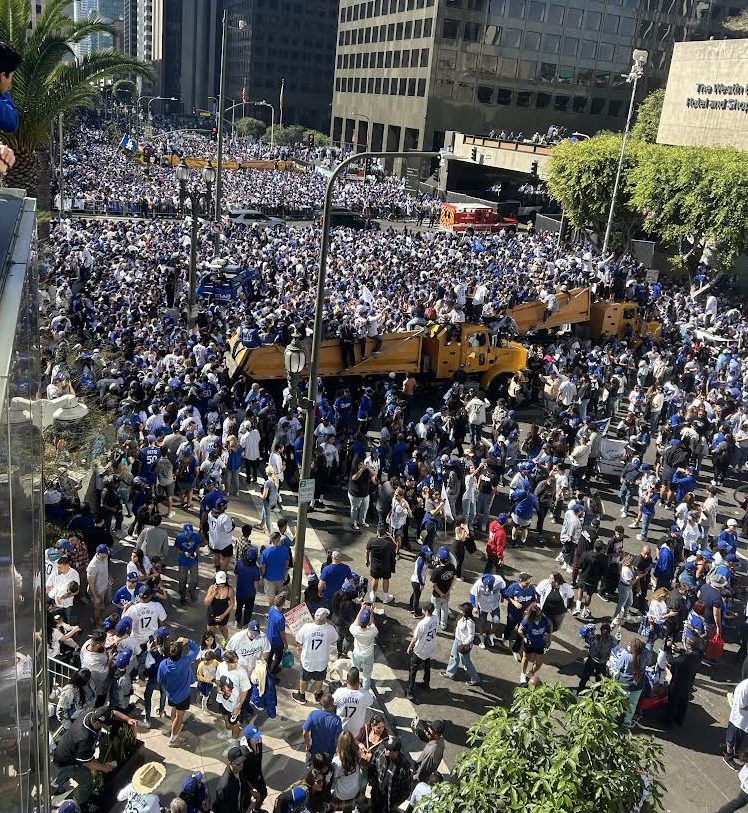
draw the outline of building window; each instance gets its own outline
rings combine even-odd
[[[426,82],[426,78],[419,78],[417,81],[417,96],[421,97],[425,96]]]
[[[623,17],[620,19],[619,34],[623,36],[633,36],[635,32],[636,26],[636,22],[635,18],[631,17]]]
[[[616,34],[618,31],[620,20],[619,16],[610,14],[605,14],[603,18],[602,31],[609,34]]]
[[[490,104],[492,99],[493,89],[492,87],[478,85],[476,92],[476,97],[478,102],[485,104]]]
[[[523,19],[525,15],[525,0],[508,0],[507,9],[508,16],[519,19]]]
[[[397,22],[395,29],[395,39],[399,41],[403,38],[403,22]]]
[[[398,91],[398,80],[394,78],[393,78],[390,83],[390,95],[397,95]]]
[[[360,83],[361,81],[359,77],[354,78],[354,85],[353,92],[355,93],[359,93],[360,91]]]
[[[558,35],[550,34],[543,34],[542,39],[541,49],[544,53],[555,54],[559,53],[560,43],[560,38]]]
[[[379,68],[383,68],[384,66],[384,52],[380,51],[377,52],[377,56],[376,67]]]
[[[519,63],[519,78],[526,80],[535,80],[537,72],[537,62],[528,60],[521,60]]]
[[[590,111],[591,115],[602,115],[606,104],[606,98],[593,98],[591,102]]]
[[[404,31],[404,39],[411,39],[413,34],[413,21],[410,20],[405,22]]]
[[[372,28],[371,43],[375,43],[379,41],[379,27],[377,26],[373,26]]]
[[[340,92],[341,88],[341,80],[338,76],[335,80],[335,90]]]
[[[580,28],[582,25],[583,13],[583,9],[579,8],[569,8],[566,13],[566,28]]]
[[[376,79],[375,77],[374,88],[374,93],[377,94],[381,94],[382,88],[382,81],[381,77],[377,77]]]
[[[559,5],[550,5],[547,14],[547,24],[559,26],[563,25],[565,8]]]
[[[382,93],[385,95],[389,95],[390,81],[390,79],[385,77],[382,81],[383,82]]]
[[[502,57],[499,69],[499,75],[508,78],[515,78],[517,73],[518,65],[518,60],[510,57]]]
[[[521,39],[522,31],[519,29],[504,28],[501,32],[501,45],[505,47],[510,47],[519,48]]]
[[[590,40],[582,40],[580,47],[579,56],[583,59],[593,60],[596,56],[597,50],[597,43]]]
[[[467,42],[478,42],[481,34],[481,25],[477,23],[466,22],[464,28],[463,39]]]
[[[362,66],[362,54],[363,53],[359,52],[355,54],[355,66],[354,64],[355,69],[360,69]]]
[[[539,92],[536,97],[536,105],[535,105],[537,109],[547,109],[550,105],[551,99],[551,95],[543,92]]]
[[[611,74],[607,71],[596,71],[594,77],[594,86],[600,88],[605,88],[609,86],[610,82],[610,78]]]
[[[426,38],[430,37],[432,33],[433,22],[433,18],[425,18],[424,21],[423,32],[423,36]]]
[[[544,82],[552,82],[556,80],[557,67],[556,63],[541,62],[539,74],[539,79]]]
[[[494,25],[486,25],[483,41],[485,45],[494,45],[498,44],[501,32],[501,28]]]
[[[407,49],[402,51],[402,57],[401,64],[404,69],[410,67],[410,61],[411,51]]]
[[[613,62],[614,46],[615,45],[605,42],[598,43],[597,56],[598,60],[606,62]]]
[[[338,69],[342,68],[343,56],[339,53],[336,58],[336,66]]]
[[[570,100],[568,96],[564,95],[555,95],[554,100],[553,110],[560,112],[564,112],[568,110],[569,102]]]
[[[537,52],[540,47],[541,33],[528,30],[525,34],[524,45],[524,50],[526,51]]]
[[[416,82],[415,78],[411,78],[407,80],[407,96],[415,96],[416,88]]]
[[[394,23],[392,23],[387,25],[387,41],[393,41],[395,33],[395,27]]]
[[[444,19],[443,26],[442,35],[444,39],[451,40],[456,40],[458,35],[459,21],[448,19]]]
[[[592,69],[588,68],[577,68],[576,76],[577,84],[589,86],[592,85],[593,73]]]
[[[579,49],[579,39],[574,37],[564,37],[562,47],[562,54],[565,56],[576,57]]]
[[[364,52],[362,58],[362,66],[365,70],[369,68],[369,54],[368,52]]]
[[[600,12],[587,10],[585,14],[585,20],[584,24],[585,28],[591,31],[599,31],[602,23],[602,15]]]
[[[420,38],[422,34],[423,23],[423,19],[419,19],[414,22],[413,29],[413,38]]]
[[[575,96],[573,99],[573,112],[578,113],[582,113],[585,111],[588,99],[584,96]]]
[[[560,66],[558,70],[557,77],[557,81],[562,84],[572,84],[574,80],[575,70],[573,66]]]
[[[621,100],[610,100],[608,108],[608,115],[612,117],[620,117],[622,114],[622,110],[623,104]]]
[[[384,24],[379,26],[378,31],[378,42],[385,42],[387,38],[387,28]]]
[[[428,67],[429,55],[429,49],[425,48],[426,49],[421,49],[420,60],[420,67]]]
[[[387,51],[385,55],[385,67],[387,68],[392,67],[393,53],[392,51]]]
[[[393,56],[392,67],[399,68],[401,64],[401,51],[397,50],[393,52]]]
[[[536,0],[531,0],[527,10],[527,17],[528,21],[537,22],[544,22],[546,11],[546,4],[543,2],[539,2]]]
[[[510,89],[502,88],[498,88],[497,92],[496,105],[507,106],[511,104],[512,96],[512,92]]]
[[[526,91],[519,91],[517,94],[517,102],[516,100],[517,107],[528,108],[531,106],[532,92]]]
[[[403,78],[400,78],[399,83],[399,95],[404,96],[406,95],[407,85],[407,79]]]

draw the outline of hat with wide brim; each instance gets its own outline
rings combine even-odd
[[[163,781],[166,775],[166,769],[164,765],[155,761],[147,763],[135,771],[132,780],[132,787],[135,792],[141,794],[147,794],[152,792],[158,788]]]

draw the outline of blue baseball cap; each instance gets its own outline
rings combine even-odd
[[[120,636],[126,632],[131,632],[132,628],[132,623],[131,619],[127,618],[123,618],[116,624],[115,629],[115,633]]]
[[[97,546],[96,551],[97,554],[104,554],[108,556],[110,554],[110,550],[108,546],[104,544],[101,544]]]
[[[503,512],[498,514],[497,519],[498,523],[503,525],[507,520],[509,516],[505,513]]]
[[[163,626],[156,629],[155,637],[161,639],[168,637],[170,633],[170,631],[168,627]]]
[[[738,561],[738,558],[736,554],[732,553],[731,553],[724,557],[724,561],[727,562],[734,562]]]
[[[696,563],[689,561],[688,561],[684,563],[684,570],[691,571],[695,571],[696,567]]]
[[[129,664],[132,656],[132,650],[128,648],[124,648],[116,657],[114,663],[115,668],[122,669],[126,668]]]
[[[371,610],[365,609],[360,612],[359,617],[359,622],[360,626],[368,626],[371,620]]]
[[[670,533],[672,533],[680,535],[682,534],[682,530],[681,529],[677,524],[674,524],[670,526]]]
[[[482,577],[482,582],[485,587],[489,589],[493,589],[495,581],[494,575],[490,574],[484,574]]]
[[[257,620],[250,620],[247,625],[247,630],[251,632],[259,632],[260,628],[259,624]]]
[[[429,557],[432,556],[432,551],[430,547],[426,545],[422,545],[420,548],[420,553],[424,555]]]
[[[441,546],[437,552],[437,557],[439,561],[444,562],[449,561],[449,549],[445,546]]]
[[[182,792],[188,795],[192,795],[196,794],[203,780],[204,774],[201,772],[195,772],[184,778],[182,785]]]
[[[187,533],[191,533],[195,530],[194,529],[193,525],[190,523],[185,523],[183,526],[183,531]]]
[[[251,724],[245,727],[243,732],[246,739],[250,742],[255,742],[262,739],[262,732],[255,725]]]

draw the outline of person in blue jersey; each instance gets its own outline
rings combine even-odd
[[[522,641],[522,653],[520,683],[524,685],[538,672],[543,663],[544,654],[550,643],[551,625],[549,620],[543,613],[540,606],[536,604],[529,607],[524,618],[518,626],[518,636]]]
[[[528,607],[540,599],[533,584],[531,574],[522,571],[518,576],[518,580],[510,584],[503,592],[504,597],[507,601],[507,618],[502,638],[507,642],[515,632],[522,621]],[[512,647],[515,660],[520,661],[519,651],[522,645],[522,638],[518,635]]]
[[[199,552],[201,541],[200,535],[195,531],[191,523],[185,523],[181,532],[175,537],[175,548],[179,551],[177,561],[179,572],[179,592],[181,605],[186,603],[186,595],[189,588],[190,601],[195,601],[197,597]]]

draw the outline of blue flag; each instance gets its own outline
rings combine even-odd
[[[481,253],[485,250],[485,246],[478,240],[478,238],[474,236],[471,241],[471,245],[473,252],[477,253]]]
[[[123,135],[122,139],[118,147],[134,153],[138,151],[138,145],[136,141],[127,135]]]

